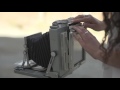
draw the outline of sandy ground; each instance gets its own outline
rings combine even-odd
[[[29,78],[29,77],[21,75],[14,73],[14,67],[15,67],[14,63],[21,61],[23,57],[23,53],[22,53],[24,49],[23,46],[23,42],[24,44],[23,38],[7,38],[1,37],[0,40],[1,44],[0,42],[0,78]],[[93,59],[87,54],[86,63],[84,64],[72,74],[67,77],[70,78],[72,77],[73,78],[101,78],[102,76],[103,71],[101,66],[101,62],[97,61]]]
[[[52,21],[56,20],[57,18],[52,17],[54,15],[52,14],[45,14],[47,15],[51,17],[51,18],[47,18],[45,19],[50,22],[45,23],[36,21],[36,22],[34,21],[38,19],[37,18],[33,19],[30,19],[30,20],[27,18],[28,20],[27,22],[26,17],[27,17],[31,14],[25,13],[20,15],[18,13],[14,13],[14,15],[13,14],[9,13],[9,18],[7,14],[1,13],[0,14],[0,78],[32,78],[27,76],[21,75],[14,73],[14,67],[15,67],[14,63],[15,63],[22,60],[23,58],[23,50],[24,50],[23,46],[24,42],[23,37],[27,35],[33,34],[39,32],[43,32],[49,31],[49,26],[51,25]],[[74,73],[66,77],[69,78],[102,78],[103,71],[102,67],[102,63],[99,61],[95,60],[90,56],[87,53],[86,59],[86,63],[82,65],[79,69],[75,70]],[[104,34],[102,33],[104,32],[96,32],[92,30],[89,31],[94,34],[99,41],[101,42],[101,40]],[[27,16],[23,18],[24,19],[20,18],[23,16],[25,15]],[[16,15],[22,16],[20,17],[16,17],[15,14]],[[37,16],[34,12],[35,17],[37,17]],[[66,15],[67,18],[70,15]],[[14,19],[11,18],[15,17]],[[32,18],[32,16],[29,17]],[[5,16],[6,14],[6,18]],[[42,19],[42,16],[41,17]],[[19,21],[16,21],[17,20]]]

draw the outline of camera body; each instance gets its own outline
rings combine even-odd
[[[49,44],[47,44],[47,41],[46,39],[46,43],[48,46],[49,47],[48,49],[46,45],[46,48],[41,52],[44,52],[36,56],[42,56],[47,57],[48,55],[47,53],[49,53],[50,58],[46,58],[44,61],[43,59],[39,59],[36,61],[34,60],[32,60],[36,62],[36,65],[38,60],[40,66],[41,65],[43,64],[41,63],[46,61],[45,60],[47,60],[46,64],[42,66],[47,66],[42,68],[44,68],[44,69],[40,71],[39,69],[37,70],[35,70],[35,65],[31,66],[29,60],[30,62],[30,58],[29,57],[33,54],[27,54],[31,51],[28,51],[28,46],[25,47],[26,53],[26,55],[24,56],[28,57],[24,60],[22,65],[15,68],[15,72],[21,74],[27,75],[40,78],[63,78],[67,76],[68,75],[72,74],[73,71],[80,67],[85,60],[85,52],[84,50],[76,39],[74,38],[73,33],[75,33],[75,31],[70,27],[72,26],[71,22],[72,18],[69,18],[65,20],[59,20],[52,23],[52,26],[50,26],[49,33],[49,35],[47,36],[47,40],[49,38]],[[39,44],[35,44],[38,46],[39,49],[43,43]],[[80,25],[82,24],[78,23],[74,25]],[[38,52],[42,51],[38,49],[34,49],[37,50],[38,50]],[[26,44],[28,42],[25,37]],[[27,62],[26,68],[25,66],[25,62]],[[42,36],[40,33],[38,36],[40,35],[42,38]],[[36,39],[39,38],[41,37],[36,37]],[[46,38],[42,39],[45,40],[45,39]],[[37,42],[39,42],[38,40]],[[45,51],[46,53],[44,53]],[[36,54],[38,54],[37,52]],[[34,59],[34,56],[33,57]]]

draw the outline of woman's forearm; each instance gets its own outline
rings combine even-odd
[[[120,50],[119,52],[117,51],[118,52],[115,51],[111,52],[111,54],[108,59],[107,62],[108,63],[105,63],[105,59],[104,61],[103,56],[104,55],[106,54],[101,50],[100,49],[97,53],[97,60],[99,60],[104,63],[109,65],[117,68],[120,68],[120,54],[119,56]]]
[[[97,55],[96,59],[102,61],[100,62],[104,62],[103,57],[105,53],[101,50],[100,50],[95,54],[97,54],[96,57]]]

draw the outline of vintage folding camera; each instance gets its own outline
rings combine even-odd
[[[24,36],[25,44],[24,59],[21,65],[19,65],[16,67],[15,68],[15,73],[22,74],[34,77],[41,78],[63,78],[73,73],[73,71],[80,67],[85,60],[85,52],[84,50],[76,39],[74,38],[73,33],[77,33],[71,27],[71,26],[76,25],[82,25],[79,23],[71,24],[71,22],[72,18],[69,18],[65,20],[60,20],[53,22],[52,26],[50,26],[50,28],[49,32],[43,33],[45,34],[39,33],[25,37]]]

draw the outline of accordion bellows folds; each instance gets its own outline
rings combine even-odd
[[[45,68],[47,68],[50,60],[51,55],[50,54],[51,50],[50,49],[50,43],[49,32],[47,32],[43,34],[42,33],[38,33],[30,36],[25,37],[26,41],[26,44],[28,52],[28,59],[31,60],[32,60],[39,65]]]

